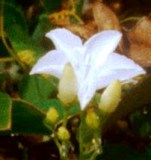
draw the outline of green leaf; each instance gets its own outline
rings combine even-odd
[[[25,19],[21,10],[17,7],[10,3],[5,3],[4,8],[4,19],[3,17],[4,25],[4,29],[8,38],[10,41],[10,42],[16,51],[20,50],[27,44],[22,42],[28,42],[28,31]]]
[[[46,100],[50,98],[51,97],[56,97],[56,88],[57,80],[52,77],[44,78],[41,76],[34,75],[32,76],[25,76],[22,80],[19,86],[19,90],[20,92],[21,98],[30,102],[33,104],[37,104],[37,102],[44,100]]]
[[[6,33],[8,40],[9,38],[10,43],[15,51],[18,52],[24,50],[32,50],[39,55],[41,55],[46,51],[40,46],[36,45],[36,43],[34,42],[29,34],[29,33],[26,21],[22,11],[21,10],[18,6],[14,6],[14,5],[9,3],[5,3],[4,8],[4,29]]]
[[[57,98],[57,88],[58,80],[53,77],[44,78],[40,76],[34,75],[32,76],[25,76],[22,80],[19,86],[19,89],[21,98],[27,101],[32,104],[39,110],[46,113],[50,107],[55,107],[59,113],[60,118],[62,118],[64,113],[64,108],[60,101]],[[67,107],[68,109],[68,113],[69,115],[73,115],[80,111],[79,105],[75,104],[71,104],[73,105]]]
[[[39,22],[35,29],[34,34],[33,32],[32,38],[37,45],[38,47],[38,45],[42,46],[46,49],[48,50],[52,49],[52,45],[53,46],[50,40],[51,39],[46,38],[45,36],[46,32],[50,31],[53,27],[52,25],[48,20],[48,19],[47,15],[44,14],[39,17]]]
[[[35,104],[38,109],[41,110],[46,113],[50,107],[52,107],[56,108],[56,109],[59,113],[60,118],[63,118],[64,113],[65,109],[61,102],[57,99],[50,99],[46,100],[41,100],[39,101]],[[66,108],[68,110],[66,110],[68,113],[68,115],[72,116],[80,112],[81,111],[79,105],[77,104],[72,104]]]
[[[12,119],[12,131],[13,133],[24,134],[50,134],[50,132],[45,126],[43,122],[44,118],[45,118],[45,114],[36,108],[36,107],[29,103],[25,101],[19,100],[14,100],[13,102]]]
[[[52,107],[56,108],[56,109],[59,113],[60,117],[63,117],[64,111],[64,109],[62,105],[59,100],[55,99],[50,99],[46,100],[43,100],[39,101],[36,103],[36,107],[40,110],[41,110],[46,113],[50,107]]]
[[[12,106],[12,102],[9,96],[6,94],[0,92],[0,131],[9,130],[11,126],[11,114]]]
[[[28,31],[25,18],[23,13],[21,9],[17,6],[10,3],[6,3],[5,1],[4,10],[4,25],[5,29],[9,29],[7,30],[11,29],[11,27],[15,24],[19,25],[21,27],[25,34],[27,34]]]

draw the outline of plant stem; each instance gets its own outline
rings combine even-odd
[[[58,140],[55,134],[54,141],[59,151],[60,159],[63,160],[68,160],[67,156],[66,151],[63,150],[66,150],[67,148],[66,144],[61,143],[63,144],[61,144]],[[64,149],[64,147],[65,147],[65,148]]]
[[[94,152],[89,160],[95,160],[98,154],[97,152],[98,151]]]
[[[95,144],[94,151],[92,155],[89,160],[95,160],[98,155],[102,153],[101,139],[99,138],[100,136],[100,134],[97,134],[95,131],[94,134],[94,138]]]
[[[84,121],[85,113],[86,112],[82,111],[80,116],[80,120],[79,131],[79,140],[78,138],[79,144],[79,150],[80,156],[79,154],[79,159],[82,160],[83,158],[82,159],[84,152],[83,145],[82,132],[83,125]]]

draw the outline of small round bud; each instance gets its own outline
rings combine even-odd
[[[65,104],[67,104],[73,102],[75,100],[77,93],[78,86],[76,77],[74,73],[74,71],[71,65],[70,64],[66,64],[64,68],[62,76],[59,82],[59,88],[58,86],[59,92],[58,96],[61,101]]]
[[[110,113],[114,111],[116,108],[121,98],[121,85],[120,81],[116,80],[117,81],[114,81],[107,87],[103,93],[102,92],[101,99],[99,105],[100,110],[106,113]]]
[[[22,62],[27,65],[31,66],[33,64],[35,60],[34,55],[34,51],[30,50],[21,50],[23,51],[19,51],[17,54],[19,58],[21,61]]]
[[[86,116],[86,123],[89,128],[93,129],[97,129],[98,128],[100,124],[100,120],[98,115],[92,110],[88,110]]]
[[[58,128],[57,134],[58,138],[62,141],[66,141],[70,139],[70,135],[69,131],[64,127],[62,126]]]
[[[59,117],[58,111],[53,107],[51,107],[48,111],[46,115],[45,122],[49,124],[55,124],[57,121]]]

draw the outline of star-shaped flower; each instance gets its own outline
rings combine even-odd
[[[45,55],[41,58],[39,60],[32,69],[30,73],[31,74],[41,73],[50,74],[60,78],[65,64],[70,63],[74,70],[78,83],[78,91],[77,95],[81,105],[82,109],[87,105],[94,95],[97,89],[100,89],[107,86],[114,80],[126,81],[138,75],[146,73],[143,69],[133,61],[125,56],[121,55],[117,53],[113,52],[116,48],[122,36],[120,32],[112,30],[103,31],[94,35],[84,43],[82,41],[79,37],[68,30],[64,29],[54,29],[45,35],[52,40],[56,48],[55,50],[51,50]]]

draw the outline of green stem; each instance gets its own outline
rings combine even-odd
[[[63,126],[66,127],[67,123],[67,119],[68,121],[67,117],[68,115],[67,110],[65,110],[64,115],[63,122]]]
[[[79,156],[80,160],[84,158],[82,158],[83,156],[84,151],[83,148],[83,143],[82,134],[82,130],[83,126],[82,128],[84,122],[82,121],[84,121],[85,113],[86,112],[82,111],[80,117],[81,121],[80,119],[81,123],[80,121],[79,132],[79,151],[80,155]]]
[[[60,154],[61,158],[61,160],[68,160],[68,156],[69,150],[68,144],[67,143],[69,142],[63,141],[62,144],[61,148],[62,146],[64,150],[61,150]],[[62,126],[66,128],[68,120],[68,109],[70,108],[67,108],[71,106],[64,106],[65,110],[64,113],[63,122]]]
[[[60,151],[61,145],[58,140],[55,134],[54,138],[53,138],[56,145],[59,150],[60,153]]]
[[[92,155],[90,159],[88,160],[96,160],[97,155],[98,155],[97,151],[95,151]]]
[[[68,160],[68,159],[67,155],[68,151],[64,151],[64,148],[66,150],[67,149],[67,145],[62,142],[62,144],[59,142],[57,137],[56,136],[55,134],[54,141],[59,151],[60,159],[63,160]]]
[[[89,160],[95,160],[98,155],[102,153],[102,149],[100,136],[100,132],[94,131],[94,138],[95,142],[94,147],[95,145],[94,150],[94,151],[92,155]]]

